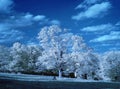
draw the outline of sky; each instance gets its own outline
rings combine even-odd
[[[0,45],[10,46],[15,42],[19,42],[25,44],[38,44],[37,35],[41,28],[45,26],[55,25],[59,25],[61,28],[65,28],[70,29],[70,32],[79,35],[83,37],[88,46],[92,47],[96,52],[103,52],[111,50],[120,50],[120,4],[119,6],[120,0],[0,0]]]

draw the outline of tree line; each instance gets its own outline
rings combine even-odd
[[[96,53],[89,47],[87,45],[82,37],[76,34],[71,33],[66,30],[68,29],[62,29],[55,25],[54,25],[47,27],[47,26],[41,29],[37,37],[39,41],[39,45],[25,45],[18,42],[14,43],[12,47],[10,47],[0,46],[0,71],[3,72],[26,73],[37,74],[48,75],[59,76],[60,79],[62,76],[76,78],[92,80],[103,80],[120,81],[120,51],[110,51],[100,54]]]

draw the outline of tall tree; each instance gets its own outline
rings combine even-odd
[[[53,61],[52,65],[53,64],[55,68],[57,68],[59,77],[60,79],[62,75],[62,71],[64,68],[65,63],[66,65],[67,60],[64,59],[63,56],[68,50],[70,43],[69,45],[70,41],[69,43],[72,34],[70,33],[64,33],[63,35],[63,30],[57,26],[56,25],[52,25],[54,26],[46,27],[42,28],[38,35],[38,39],[40,40],[40,46],[44,49],[43,56],[47,54],[48,57],[46,58],[49,58],[48,61]]]
[[[72,47],[71,52],[71,63],[73,64],[72,67],[73,65],[74,76],[77,77],[77,73],[78,69],[80,66],[80,61],[83,60],[83,55],[80,55],[83,53],[88,51],[87,48],[88,48],[84,42],[83,38],[82,37],[77,35],[73,35],[71,38],[72,42],[72,46],[71,49]]]

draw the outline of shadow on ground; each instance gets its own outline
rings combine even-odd
[[[0,89],[120,89],[120,83],[116,83],[110,82],[112,83],[108,82],[72,82],[56,81],[23,81],[11,79],[0,79]]]

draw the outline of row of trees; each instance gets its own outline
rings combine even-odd
[[[119,80],[120,68],[120,51],[113,51],[107,52],[103,54],[98,54],[93,52],[92,49],[87,46],[84,41],[82,37],[78,35],[71,33],[66,32],[66,29],[62,29],[55,25],[51,26],[42,28],[40,32],[38,33],[38,37],[40,44],[41,45],[24,45],[20,43],[14,43],[12,47],[7,48],[7,47],[0,46],[0,71],[3,72],[12,72],[31,73],[49,74],[54,75],[59,75],[59,78],[63,76],[64,75],[65,76],[78,78],[85,79],[92,79],[97,80],[101,79],[106,80]]]

